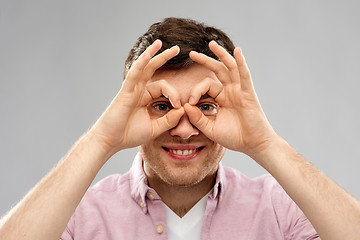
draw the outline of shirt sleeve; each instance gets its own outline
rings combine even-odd
[[[73,238],[69,231],[68,232],[68,228],[66,228],[62,235],[61,234],[60,240],[73,240]]]
[[[290,198],[279,184],[273,192],[274,207],[276,214],[278,218],[280,228],[284,234],[284,239],[291,240],[317,240],[321,239],[310,222],[293,200]]]
[[[60,240],[74,240],[73,231],[70,229],[73,229],[74,223],[74,215],[73,215],[68,223],[67,227],[66,228],[60,238]]]

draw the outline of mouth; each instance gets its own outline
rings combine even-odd
[[[194,158],[200,154],[201,152],[205,147],[206,146],[194,147],[196,146],[182,145],[178,145],[180,146],[163,147],[165,146],[162,147],[169,156],[174,159],[179,160],[189,160]]]

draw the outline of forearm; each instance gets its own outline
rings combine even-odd
[[[322,239],[358,239],[360,236],[360,204],[358,200],[353,197],[311,164],[307,161],[282,139],[278,137],[266,150],[252,155],[253,159],[266,169],[269,173],[273,175],[288,194],[293,199],[308,218]]]
[[[96,175],[106,161],[109,157],[101,146],[90,133],[87,133],[76,143],[72,149],[47,176],[46,176],[26,195],[24,199],[20,202],[6,215],[0,221],[0,239],[6,239],[10,240],[15,239],[58,239],[64,230],[71,216]]]

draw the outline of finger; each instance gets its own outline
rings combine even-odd
[[[129,72],[133,69],[133,72],[137,71],[135,70],[142,71],[151,59],[161,48],[162,44],[161,40],[155,40],[138,58],[133,64],[130,69]],[[149,56],[150,57],[149,61],[145,62],[141,59],[145,58],[146,55],[146,60]]]
[[[253,84],[251,78],[250,71],[247,65],[244,57],[240,48],[238,47],[234,49],[234,56],[239,70],[241,85],[243,89],[244,90],[253,88]]]
[[[161,49],[162,45],[162,41],[158,39],[154,41],[143,53],[143,54],[146,53],[144,54],[149,54],[151,58]]]
[[[175,127],[179,122],[181,117],[183,116],[185,111],[183,107],[177,109],[173,109],[163,116],[157,119],[152,120],[153,122],[153,137],[157,137],[158,136],[164,132],[170,129]]]
[[[145,67],[144,74],[144,78],[142,78],[146,80],[150,79],[155,72],[157,70],[162,66],[169,60],[174,57],[178,55],[180,51],[180,49],[178,46],[174,46],[168,49],[167,49],[161,53],[151,59],[147,66]]]
[[[193,106],[188,103],[187,102],[184,106],[185,111],[191,123],[198,129],[206,136],[210,139],[214,141],[213,135],[213,131],[212,131],[214,123],[214,121],[206,117],[197,107]]]
[[[210,96],[215,99],[223,89],[223,84],[222,86],[221,82],[211,78],[206,78],[199,83],[197,84],[191,89],[190,94],[189,102],[192,106],[193,105],[197,104],[200,98],[207,93]]]
[[[127,75],[124,80],[122,85],[122,89],[123,89],[126,91],[132,91],[137,83],[140,75],[141,75],[141,73],[150,60],[151,58],[149,54],[142,54],[133,64],[129,71],[128,71]]]
[[[140,78],[144,70],[144,69],[150,61],[153,56],[159,51],[162,45],[162,43],[160,40],[156,40],[144,51],[132,65],[124,81],[123,87],[126,89],[130,90],[133,88]]]
[[[214,72],[221,82],[225,84],[231,82],[231,79],[229,73],[228,75],[228,70],[226,66],[221,62],[206,55],[202,53],[194,52],[196,51],[191,51],[189,55],[192,60],[204,66]]]
[[[224,47],[221,46],[214,40],[209,43],[209,47],[212,52],[222,61],[230,72],[231,76],[231,80],[235,82],[240,82],[240,77],[237,64],[233,56],[230,54],[228,52]]]
[[[155,99],[161,97],[162,95],[169,99],[171,104],[175,108],[181,108],[180,95],[177,90],[166,81],[164,80],[160,80],[147,84],[147,86],[146,87],[152,98]]]

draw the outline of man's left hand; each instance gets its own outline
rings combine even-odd
[[[250,73],[240,48],[235,48],[233,57],[222,47],[213,40],[208,46],[221,61],[218,61],[203,54],[192,51],[190,54],[191,59],[213,71],[224,87],[220,88],[214,85],[202,85],[194,86],[191,92],[191,97],[188,104],[184,106],[191,122],[209,138],[229,149],[242,152],[246,154],[251,155],[263,150],[277,135],[268,121],[262,109],[255,92]],[[215,118],[208,118],[195,106],[204,92],[208,93],[219,105],[219,109]]]

